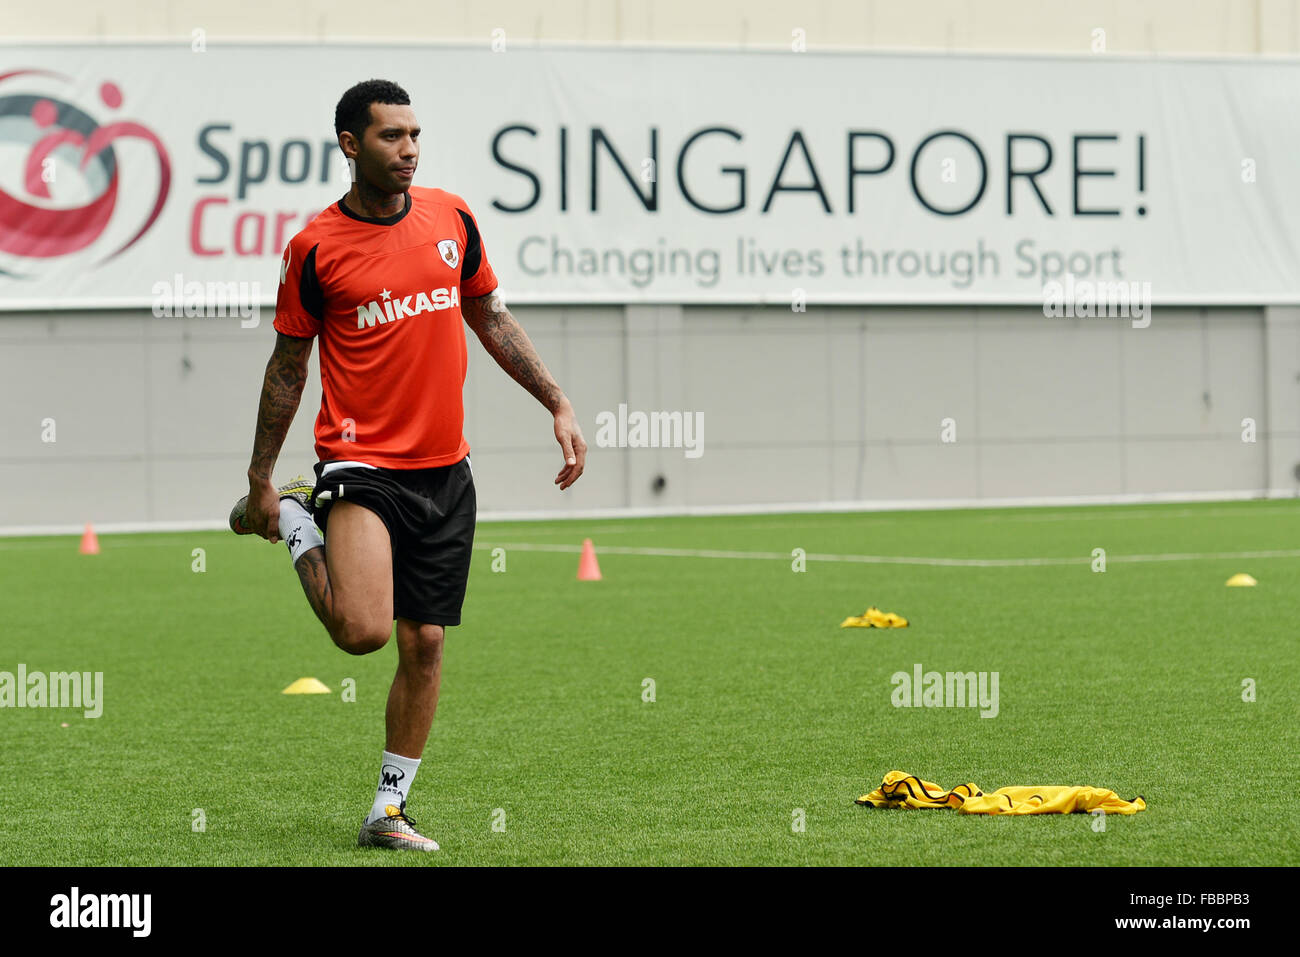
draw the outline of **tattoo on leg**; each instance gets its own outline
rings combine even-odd
[[[295,564],[303,589],[318,619],[329,629],[332,618],[332,592],[323,547],[315,547],[303,554]]]

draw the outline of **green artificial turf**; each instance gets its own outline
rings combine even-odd
[[[102,536],[99,556],[79,556],[76,538],[0,539],[0,670],[104,672],[103,717],[51,709],[0,709],[0,864],[133,865],[908,864],[1300,864],[1300,816],[1292,792],[1300,743],[1296,612],[1300,604],[1300,556],[1212,557],[1217,554],[1300,549],[1300,504],[1262,502],[1130,507],[742,516],[480,524],[463,625],[448,631],[440,708],[408,807],[443,851],[425,856],[356,849],[356,832],[374,794],[395,645],[358,659],[335,649],[309,609],[282,546],[220,532]],[[989,818],[939,811],[875,811],[852,803],[897,768],[945,785],[1087,784],[1145,797],[1150,809],[1133,817],[1110,816],[1098,834],[1089,815]],[[999,672],[1000,714],[982,719],[976,709],[894,708],[890,676],[919,662],[925,670]],[[1072,564],[989,566],[819,561],[818,554],[978,559],[1067,558]],[[840,621],[872,604],[911,618],[906,630],[840,629]],[[596,540],[604,581],[576,582],[577,547],[585,536]],[[727,550],[788,556],[754,558],[622,553],[621,549]],[[332,695],[284,696],[279,691],[302,675],[324,680]],[[1258,588],[1223,587],[1240,570],[1256,576]],[[506,571],[493,573],[491,546],[506,546]],[[809,553],[806,572],[791,571],[793,549]],[[1107,550],[1106,572],[1091,570],[1093,548]],[[1257,701],[1242,701],[1242,679],[1256,680]],[[1194,555],[1184,560],[1128,561],[1127,556]],[[206,571],[192,571],[194,548],[205,549]],[[356,702],[341,697],[345,678],[355,679]],[[192,830],[194,808],[204,809],[206,831]],[[656,701],[643,701],[644,679],[654,679]]]

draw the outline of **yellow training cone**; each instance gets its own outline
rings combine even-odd
[[[314,677],[303,677],[293,682],[290,686],[283,690],[282,694],[327,694],[331,693],[330,689]]]
[[[1254,586],[1258,583],[1251,575],[1244,573],[1239,573],[1234,575],[1227,580],[1226,585],[1230,587],[1243,587]]]

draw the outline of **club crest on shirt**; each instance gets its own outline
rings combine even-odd
[[[447,239],[438,242],[437,247],[443,259],[449,267],[454,268],[459,264],[459,255],[457,242],[453,239]]]

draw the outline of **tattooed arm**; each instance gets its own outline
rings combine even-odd
[[[466,322],[498,365],[551,412],[555,422],[555,436],[563,451],[565,464],[554,480],[562,490],[573,484],[584,471],[587,447],[571,404],[545,366],[526,333],[496,292],[486,296],[463,299],[461,310]]]
[[[267,365],[260,402],[252,458],[248,469],[249,493],[246,523],[258,534],[272,542],[278,541],[279,499],[271,480],[272,471],[299,404],[306,381],[313,339],[287,336],[278,332],[275,347]]]

